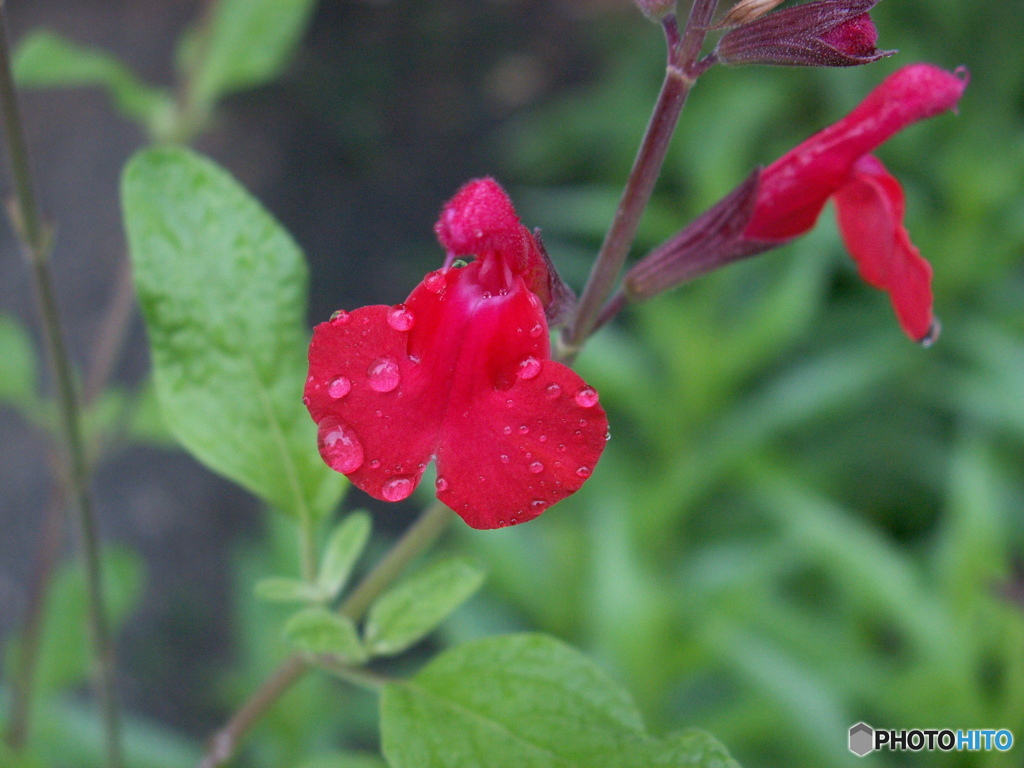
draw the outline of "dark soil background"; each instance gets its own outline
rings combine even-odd
[[[600,59],[592,31],[593,20],[629,10],[626,2],[494,0],[323,1],[294,63],[278,83],[229,98],[196,147],[228,168],[272,211],[305,249],[312,268],[310,324],[341,306],[400,301],[439,256],[431,228],[441,203],[471,176],[501,171],[493,130],[507,118],[596,75]],[[225,622],[230,547],[241,538],[260,533],[256,501],[178,452],[133,446],[115,449],[96,472],[95,489],[103,539],[126,542],[145,558],[149,581],[143,601],[119,640],[121,690],[125,705],[199,736],[223,716],[209,705],[209,673],[231,654]],[[48,90],[23,93],[22,104],[41,206],[58,230],[53,265],[68,343],[77,364],[86,371],[125,257],[118,202],[118,178],[125,160],[146,141],[140,130],[120,117],[98,90]],[[15,0],[6,5],[13,40],[42,25],[79,42],[111,50],[152,84],[171,84],[175,40],[202,9],[199,0]],[[21,623],[52,478],[47,439],[10,409],[0,409],[0,643]],[[0,226],[0,310],[38,333],[28,273],[6,221]],[[136,313],[114,371],[114,382],[133,387],[145,380],[148,365],[143,331]],[[65,529],[64,553],[74,552],[73,527]]]

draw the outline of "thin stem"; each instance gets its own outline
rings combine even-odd
[[[120,721],[114,690],[114,652],[107,622],[99,553],[99,546],[91,496],[88,486],[88,469],[72,370],[62,334],[58,309],[49,268],[49,239],[43,228],[34,193],[12,75],[3,0],[0,0],[0,104],[17,205],[15,222],[31,272],[52,371],[58,390],[59,411],[68,464],[68,491],[79,522],[89,598],[90,623],[98,664],[98,696],[100,700],[108,767],[119,768],[122,764]]]
[[[21,636],[12,686],[10,717],[6,738],[9,748],[19,751],[26,743],[31,712],[34,676],[42,635],[43,621],[49,582],[59,556],[64,509],[68,506],[63,487],[55,483],[43,514],[43,528],[36,551],[29,591],[28,608]]]
[[[579,308],[574,322],[563,335],[560,357],[568,362],[573,359],[588,336],[595,330],[601,310],[614,288],[633,243],[643,214],[650,200],[656,180],[662,168],[670,141],[689,92],[698,74],[696,62],[716,6],[716,0],[695,0],[685,30],[680,40],[674,15],[669,14],[662,20],[667,43],[667,67],[664,81],[611,225],[599,252],[580,300]]]
[[[84,380],[82,399],[83,404],[88,406],[104,391],[123,348],[130,322],[134,314],[135,296],[130,261],[122,254],[119,264],[112,295],[107,305],[97,338],[90,355],[91,365]]]
[[[436,541],[453,518],[453,514],[442,502],[436,501],[422,512],[420,516],[391,549],[361,581],[338,609],[358,623],[373,602],[413,561]],[[244,736],[252,726],[310,667],[299,655],[292,655],[285,660],[229,720],[222,729],[213,734],[208,742],[207,751],[196,768],[216,768],[231,759]]]

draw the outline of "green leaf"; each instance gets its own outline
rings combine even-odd
[[[639,713],[629,695],[612,681],[592,661],[554,638],[536,633],[486,638],[461,645],[438,656],[409,681],[390,683],[384,686],[381,704],[382,749],[391,768],[475,768],[482,765],[521,768],[739,768],[722,746],[702,731],[685,731],[661,740],[646,736]]]
[[[48,30],[35,30],[22,40],[15,54],[13,68],[15,80],[21,86],[54,87],[98,86],[107,90],[119,111],[125,116],[150,126],[163,119],[172,108],[173,98],[166,91],[143,84],[128,67],[106,51],[76,44]]]
[[[316,429],[301,402],[308,342],[305,320],[307,270],[302,254],[292,239],[243,188],[215,164],[183,148],[163,147],[141,151],[127,164],[122,181],[123,208],[137,291],[151,345],[154,383],[165,421],[181,444],[203,463],[255,493],[274,506],[303,520],[323,515],[338,503],[345,479],[325,466],[316,450]]]
[[[364,549],[371,531],[371,520],[368,514],[360,511],[352,513],[339,523],[329,537],[322,556],[317,582],[320,592],[329,600],[334,599],[344,587],[358,558]]]
[[[298,579],[283,577],[266,577],[255,584],[255,593],[257,597],[268,602],[316,602],[323,598],[321,591],[308,583]]]
[[[484,579],[484,571],[465,559],[455,558],[424,569],[382,595],[370,608],[365,629],[365,640],[368,650],[375,655],[388,655],[400,653],[430,632],[479,589]]]
[[[0,359],[3,363],[0,367],[0,399],[19,405],[26,405],[36,402],[34,393],[37,369],[36,355],[32,341],[27,331],[12,318],[0,314]]]
[[[328,754],[318,755],[310,758],[301,763],[299,768],[388,768],[383,760],[376,755],[356,752],[333,752]]]
[[[208,28],[204,29],[204,39],[187,36],[182,40],[179,61],[197,68],[193,76],[192,85],[197,99],[204,104],[213,104],[221,95],[266,83],[275,78],[285,67],[304,32],[315,5],[315,0],[220,0],[214,5]]]
[[[299,650],[312,654],[330,654],[351,663],[363,663],[367,657],[365,650],[359,640],[356,628],[351,619],[322,607],[310,607],[295,614],[286,622],[284,632],[286,639]]]

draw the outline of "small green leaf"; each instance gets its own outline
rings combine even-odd
[[[359,640],[356,628],[351,619],[321,607],[311,607],[302,610],[292,616],[285,624],[284,633],[287,640],[299,650],[312,654],[327,654],[335,656],[349,663],[363,663],[367,657],[366,652]]]
[[[148,126],[154,125],[172,108],[173,100],[168,92],[143,84],[128,67],[106,51],[77,44],[47,30],[35,30],[22,40],[15,54],[13,68],[15,80],[20,86],[55,87],[98,86],[107,90],[119,111],[125,116]]]
[[[334,599],[344,587],[355,563],[364,549],[369,537],[372,523],[368,514],[360,511],[352,513],[339,523],[329,537],[323,553],[317,583],[322,594],[329,600]]]
[[[315,0],[219,0],[214,6],[209,26],[205,28],[205,39],[197,40],[194,34],[182,37],[178,60],[185,66],[198,67],[193,76],[192,87],[200,103],[211,105],[221,96],[234,91],[254,87],[272,80],[284,69],[304,32],[315,5]]]
[[[266,577],[255,584],[255,593],[258,598],[270,602],[316,602],[323,599],[323,592],[306,582],[296,579],[284,577]]]
[[[379,756],[366,753],[354,752],[334,752],[320,755],[309,758],[300,764],[300,768],[388,768],[384,762]]]
[[[484,571],[463,558],[456,558],[426,568],[385,593],[370,608],[365,629],[365,643],[373,655],[388,655],[400,653],[430,632],[479,589],[484,579]]]
[[[27,331],[12,318],[0,314],[0,358],[3,362],[0,366],[0,399],[19,405],[26,405],[35,401],[34,393],[37,367],[37,359],[32,341]]]
[[[647,735],[632,699],[588,658],[554,638],[536,633],[485,638],[461,645],[442,653],[411,679],[384,685],[381,703],[382,750],[391,768],[476,768],[482,764],[510,768],[739,768],[720,744],[704,732],[688,730],[658,740]]]
[[[292,239],[232,177],[211,162],[183,148],[162,147],[141,151],[127,164],[121,184],[124,214],[137,291],[151,344],[153,378],[164,419],[182,445],[199,460],[284,511],[304,520],[322,516],[338,503],[345,479],[325,466],[316,449],[316,429],[301,402],[309,334],[305,327],[307,269],[302,254]]]

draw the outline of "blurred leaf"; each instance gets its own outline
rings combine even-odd
[[[311,654],[330,654],[351,663],[360,663],[366,660],[366,652],[359,640],[357,631],[351,619],[322,607],[311,607],[294,614],[285,624],[284,633],[287,640],[298,649]]]
[[[347,582],[355,563],[366,546],[371,530],[371,519],[366,512],[353,512],[339,523],[329,537],[322,556],[317,582],[318,587],[327,600],[333,600],[341,591]]]
[[[374,655],[390,655],[400,653],[425,636],[478,590],[484,579],[484,571],[465,559],[456,558],[427,567],[383,594],[370,608],[365,629],[365,640],[368,650]]]
[[[54,691],[78,685],[87,679],[91,668],[92,648],[88,631],[88,592],[81,563],[75,560],[62,562],[53,576],[44,609],[41,637],[35,681],[35,696],[43,697]],[[104,546],[101,555],[108,619],[113,631],[122,624],[141,596],[145,575],[142,560],[126,547]],[[20,651],[20,636],[8,646],[7,669],[16,669]]]
[[[27,330],[12,318],[0,314],[0,359],[3,363],[0,367],[0,401],[7,401],[13,404],[24,406],[35,401],[35,387],[37,371],[37,361],[34,346]]]
[[[612,682],[595,664],[575,650],[545,635],[511,635],[470,642],[445,652],[407,682],[386,684],[380,705],[383,752],[392,768],[422,768],[442,765],[446,768],[477,768],[486,754],[486,764],[514,768],[581,767],[623,768],[736,766],[722,747],[707,735],[689,731],[659,741],[646,736],[640,716],[627,693]]]
[[[302,519],[324,515],[338,503],[345,479],[325,466],[317,453],[315,427],[301,403],[308,339],[305,323],[307,265],[293,240],[234,179],[211,162],[182,148],[157,148],[139,152],[124,169],[122,192],[126,225],[138,296],[147,326],[153,359],[153,377],[164,418],[176,437],[196,458],[284,511]]]
[[[182,40],[178,61],[199,66],[192,76],[192,88],[200,103],[211,104],[227,93],[257,86],[276,78],[285,67],[304,32],[315,6],[315,0],[218,0],[212,7],[208,23],[198,38],[187,36]]]
[[[79,45],[47,30],[34,30],[21,41],[14,56],[13,73],[19,86],[50,87],[100,86],[107,91],[122,115],[150,127],[163,119],[172,106],[172,97],[167,91],[143,84],[124,63],[102,49]]]
[[[156,389],[150,378],[136,393],[128,427],[128,436],[136,441],[158,446],[177,445],[161,414]]]
[[[365,753],[349,752],[334,752],[328,754],[312,757],[299,764],[298,768],[387,768],[386,763],[378,756]]]
[[[257,582],[255,586],[255,593],[258,598],[270,602],[314,602],[320,600],[323,596],[321,591],[308,583],[298,579],[283,577],[267,577]]]

